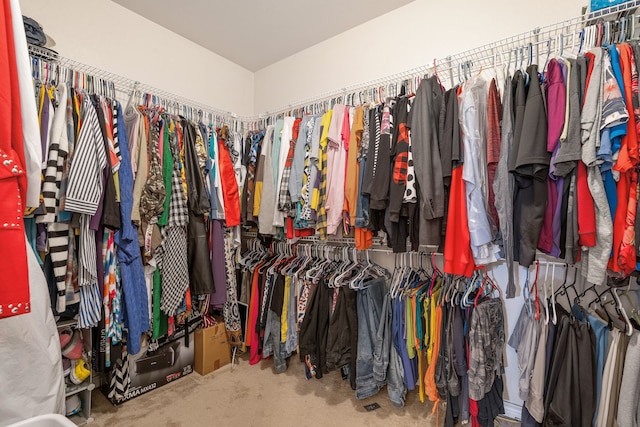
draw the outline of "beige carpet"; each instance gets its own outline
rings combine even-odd
[[[251,367],[246,356],[241,357],[233,370],[228,365],[206,376],[194,373],[114,408],[97,389],[93,394],[93,414],[95,427],[118,426],[161,427],[196,426],[354,426],[358,425],[377,426],[436,426],[436,414],[431,415],[432,403],[420,403],[417,391],[408,392],[406,406],[400,410],[391,405],[385,387],[374,397],[364,400],[357,400],[348,382],[342,380],[338,372],[329,373],[320,380],[305,380],[303,366],[295,355],[290,359],[288,372],[278,375],[273,373],[273,362],[269,359]],[[364,405],[378,402],[381,408],[370,412],[365,411]],[[443,422],[444,412],[441,408],[438,419],[440,426]],[[513,426],[502,421],[501,426]]]

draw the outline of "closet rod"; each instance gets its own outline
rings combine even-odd
[[[564,47],[568,49],[575,48],[580,42],[579,32],[586,26],[593,24],[596,20],[613,17],[623,14],[627,14],[640,6],[640,0],[631,0],[624,3],[600,10],[588,13],[557,23],[538,28],[456,54],[436,61],[438,74],[443,81],[445,76],[452,79],[452,72],[457,72],[458,67],[470,62],[474,64],[466,71],[472,71],[494,64],[488,61],[499,56],[501,61],[508,58],[502,59],[515,49],[526,49],[530,43],[536,48],[550,40],[554,40],[562,35],[568,43]],[[384,89],[385,85],[400,84],[405,80],[428,73],[434,73],[434,65],[424,65],[406,71],[371,80],[365,83],[356,84],[334,90],[274,109],[264,112],[252,119],[256,122],[296,109],[309,107],[329,101],[333,98],[343,98],[348,95],[355,94],[374,89]],[[537,50],[532,56],[537,60],[547,52]]]
[[[131,94],[135,90],[139,95],[148,94],[156,97],[157,100],[178,104],[178,108],[184,106],[191,109],[196,114],[200,111],[206,115],[210,114],[214,117],[225,123],[234,122],[244,123],[250,121],[251,116],[242,116],[230,111],[225,111],[185,97],[171,93],[147,84],[92,66],[61,56],[53,51],[33,45],[29,45],[29,52],[32,57],[55,64],[59,67],[65,69],[79,73],[96,77],[113,83],[117,91],[127,94]]]
[[[330,238],[326,240],[321,240],[316,236],[308,236],[292,240],[287,240],[286,243],[291,244],[320,244],[320,245],[341,247],[342,245],[346,245],[353,249],[356,239],[347,237],[340,237]],[[365,251],[376,253],[383,253],[388,254],[413,256],[417,255],[422,256],[427,256],[433,254],[436,256],[443,256],[442,253],[437,252],[437,247],[433,245],[433,250],[425,249],[417,251],[409,251],[401,253],[394,253],[391,248],[386,247],[384,239],[380,237],[373,237],[373,246]],[[551,266],[564,268],[574,266],[574,264],[568,264],[562,261],[555,261],[557,260],[539,251],[536,253],[536,261],[542,266]],[[258,237],[258,233],[253,231],[243,231],[242,236],[243,239],[250,239]],[[488,264],[493,268],[503,260]],[[524,269],[530,269],[535,267],[535,261],[529,268],[517,265]]]

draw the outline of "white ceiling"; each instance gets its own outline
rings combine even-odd
[[[113,0],[113,1],[158,24],[251,71],[256,71],[383,14],[410,3],[415,0],[324,0],[320,1],[302,0]]]

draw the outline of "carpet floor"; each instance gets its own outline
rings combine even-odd
[[[339,372],[332,372],[319,379],[305,379],[304,368],[295,355],[289,361],[289,369],[283,374],[273,373],[273,360],[265,360],[254,366],[249,366],[247,355],[239,357],[234,368],[227,365],[208,375],[202,376],[195,372],[174,382],[115,407],[96,389],[93,394],[92,413],[95,427],[120,426],[158,427],[207,426],[333,426],[441,426],[445,417],[443,407],[432,414],[433,403],[420,403],[417,390],[408,392],[405,407],[401,409],[392,406],[385,387],[377,395],[364,400],[358,400],[348,381],[343,381]],[[365,405],[378,403],[380,408],[367,413]],[[507,421],[497,421],[502,426],[515,426]]]

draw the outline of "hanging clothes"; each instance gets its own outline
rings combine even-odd
[[[214,288],[213,278],[211,274],[210,249],[208,241],[207,223],[205,216],[211,209],[211,204],[206,191],[200,171],[200,166],[196,149],[196,130],[190,122],[183,120],[182,125],[184,142],[184,167],[186,174],[188,193],[187,197],[189,218],[188,223],[188,246],[187,250],[188,256],[189,282],[194,295],[210,294]]]
[[[444,187],[439,149],[438,121],[444,98],[442,89],[435,75],[422,80],[417,90],[410,115],[407,121],[411,131],[412,153],[417,182],[420,190],[420,245],[434,245],[439,246],[441,242],[440,233],[440,220],[444,215]]]
[[[218,141],[219,164],[220,174],[222,178],[222,188],[224,197],[225,223],[227,227],[233,227],[240,224],[240,201],[238,187],[238,183],[235,177],[235,171],[226,141],[230,138],[229,130],[226,126],[221,129]]]
[[[526,267],[530,266],[535,258],[535,252],[544,218],[547,196],[546,180],[550,158],[547,148],[547,118],[539,79],[537,66],[533,65],[527,68],[527,74],[530,80],[525,99],[525,81],[522,73],[516,73],[515,121],[513,148],[514,152],[510,169],[515,175],[517,185],[514,200],[514,241],[517,242],[514,248],[514,259]]]

